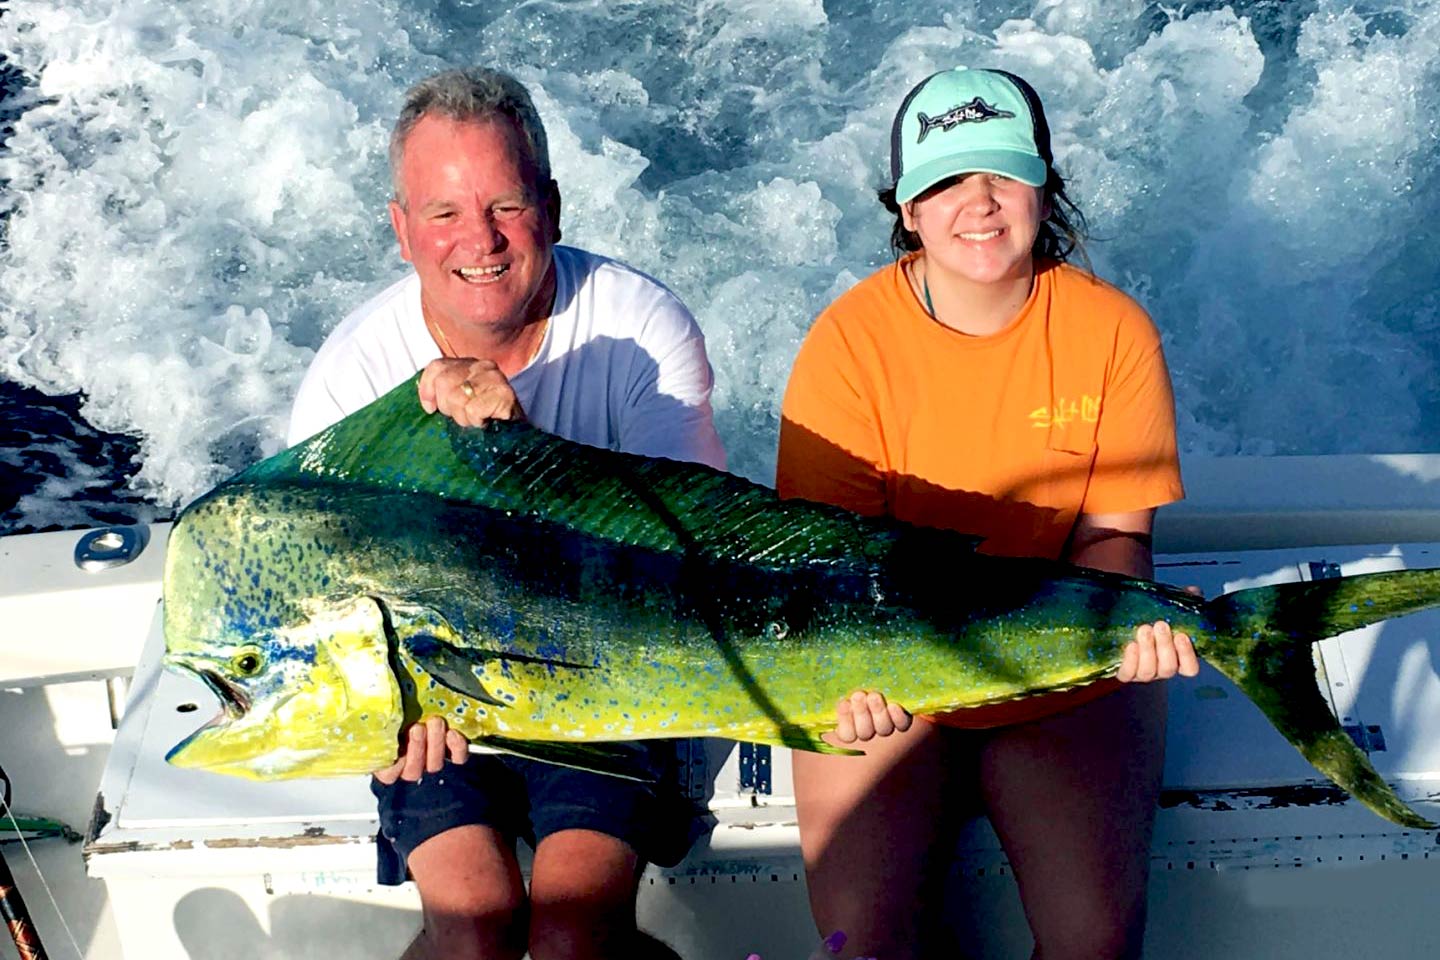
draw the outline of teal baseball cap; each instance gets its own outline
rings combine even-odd
[[[1026,81],[1003,70],[956,68],[932,74],[912,89],[903,101],[891,129],[891,169],[897,202],[907,202],[933,185],[958,174],[981,171],[999,174],[1036,187],[1044,186],[1053,162],[1048,125],[1038,95]]]

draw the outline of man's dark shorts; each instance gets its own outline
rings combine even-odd
[[[489,825],[513,839],[523,839],[533,848],[548,835],[567,829],[589,829],[617,838],[634,848],[642,860],[666,866],[679,862],[704,827],[695,803],[679,792],[674,773],[676,753],[673,741],[634,743],[636,773],[655,782],[643,782],[506,755],[484,754],[471,756],[463,765],[450,764],[414,783],[400,780],[389,787],[372,778],[371,787],[379,802],[380,835],[376,837],[379,884],[396,885],[407,880],[406,859],[422,842],[456,826]]]

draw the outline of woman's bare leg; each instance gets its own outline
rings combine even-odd
[[[944,781],[944,733],[930,722],[916,721],[908,731],[867,741],[863,757],[830,756],[798,751],[792,756],[799,826],[811,907],[819,932],[826,935],[841,929],[848,937],[842,957],[869,956],[890,960],[909,960],[922,956],[921,906],[938,840],[947,835],[942,819]]]
[[[1014,872],[1036,943],[1034,957],[1050,960],[1139,957],[1142,949],[1151,840],[1163,766],[1166,707],[1165,683],[1127,685],[1116,693],[1050,718],[990,733],[980,751],[979,783],[987,808]]]

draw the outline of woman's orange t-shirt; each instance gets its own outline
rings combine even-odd
[[[843,506],[853,511],[980,535],[982,553],[1060,559],[1079,514],[1120,513],[1155,507],[1183,498],[1176,446],[1173,395],[1158,333],[1146,312],[1129,296],[1074,266],[1038,263],[1032,293],[1015,321],[996,335],[975,338],[939,324],[920,305],[906,279],[902,261],[877,272],[840,297],[820,315],[801,346],[784,396],[777,471],[779,494]],[[988,727],[1036,719],[1099,697],[1119,685],[1113,679],[1071,690],[939,715],[936,719],[954,726]]]

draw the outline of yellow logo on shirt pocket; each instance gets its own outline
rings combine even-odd
[[[1063,396],[1057,398],[1053,409],[1046,404],[1032,410],[1028,416],[1032,428],[1047,429],[1054,428],[1064,429],[1074,422],[1093,425],[1098,422],[1101,410],[1102,397],[1083,394],[1077,399]]]

